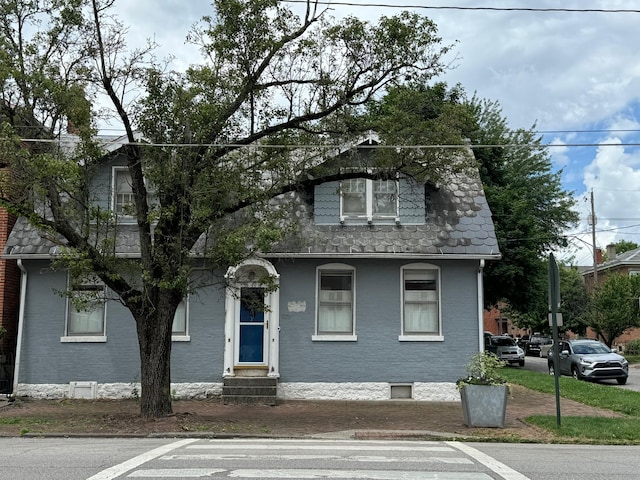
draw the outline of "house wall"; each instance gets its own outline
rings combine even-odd
[[[19,383],[34,384],[68,384],[73,381],[95,381],[99,383],[117,383],[134,385],[139,382],[140,370],[136,329],[131,313],[117,301],[108,301],[106,308],[106,342],[88,343],[69,343],[61,342],[65,329],[66,299],[55,292],[66,289],[67,276],[65,272],[49,270],[47,261],[25,261],[28,277],[21,359],[19,370]],[[223,368],[224,326],[224,294],[210,287],[189,297],[189,328],[190,342],[172,342],[172,379],[176,382],[219,382]]]
[[[445,385],[449,396],[455,390],[454,381],[463,375],[470,356],[478,350],[479,327],[477,313],[477,261],[430,261],[441,268],[441,297],[444,341],[399,342],[401,297],[400,267],[411,261],[358,259],[344,262],[356,268],[356,342],[311,341],[315,328],[316,267],[329,262],[324,260],[288,259],[273,262],[280,275],[280,381],[289,393],[298,385],[311,385],[374,384],[386,390],[389,384],[416,384]],[[107,303],[107,341],[102,343],[63,343],[60,338],[64,335],[66,300],[53,291],[66,288],[65,272],[49,270],[47,261],[27,261],[28,278],[21,362],[19,368],[19,395],[62,397],[69,395],[69,382],[98,382],[98,397],[132,396],[139,387],[139,360],[135,326],[129,311],[117,302]],[[172,345],[172,381],[180,395],[199,396],[217,394],[221,390],[224,355],[224,291],[214,286],[191,295],[189,301],[189,341],[174,341]],[[307,395],[317,397],[317,388]]]
[[[281,302],[280,313],[280,373],[282,382],[317,382],[328,381],[351,382],[453,382],[464,374],[464,366],[473,352],[478,350],[477,288],[475,283],[477,262],[429,262],[441,266],[443,331],[445,340],[429,342],[403,342],[398,340],[401,328],[400,320],[401,296],[400,266],[412,262],[395,260],[357,260],[343,262],[356,268],[356,326],[357,342],[339,342],[311,341],[315,326],[315,268],[324,262],[306,260],[277,262],[276,267],[281,274],[280,293]],[[300,307],[303,303],[307,306],[302,312]]]

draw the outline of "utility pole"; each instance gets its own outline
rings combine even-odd
[[[598,263],[597,258],[596,235],[596,227],[597,219],[595,214],[594,201],[594,195],[592,190],[590,195],[591,205],[591,214],[589,217],[588,221],[591,225],[592,229],[592,246],[593,250],[594,284],[594,288],[597,287],[598,281],[598,269],[597,271]]]

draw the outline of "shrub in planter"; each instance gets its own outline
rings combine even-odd
[[[506,364],[494,354],[489,352],[480,352],[472,357],[471,361],[467,365],[467,375],[457,381],[457,386],[460,392],[465,424],[471,427],[504,427],[506,416],[506,406],[508,394],[508,387],[504,378],[500,376],[500,369]]]

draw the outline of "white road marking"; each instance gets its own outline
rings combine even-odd
[[[222,473],[228,470],[223,469],[149,469],[147,470],[139,470],[134,472],[127,476],[127,478],[195,478],[210,477],[218,473]]]
[[[502,477],[505,480],[530,480],[529,478],[514,470],[490,456],[472,447],[459,442],[452,441],[446,443],[458,449],[478,462]]]
[[[173,450],[198,441],[197,439],[185,439],[168,444],[146,452],[122,463],[109,468],[90,477],[86,480],[110,480],[116,478],[137,467],[149,461],[159,457]]]
[[[218,450],[226,450],[237,449],[241,447],[251,447],[252,450],[258,450],[263,449],[272,451],[275,450],[329,450],[360,451],[364,450],[371,451],[407,451],[407,446],[371,445],[342,445],[322,444],[306,445],[288,444],[290,445],[264,443],[260,444],[253,444],[249,445],[235,443],[237,444],[218,444],[214,445],[206,444],[199,444],[186,447],[187,449]],[[447,446],[417,446],[420,444],[414,444],[411,448],[412,451],[423,452],[451,452],[455,450]]]
[[[221,461],[228,460],[260,460],[264,459],[275,460],[338,460],[364,462],[395,463],[395,462],[412,463],[434,463],[457,464],[473,464],[473,462],[467,458],[455,457],[399,457],[377,456],[350,456],[328,455],[247,455],[201,454],[174,454],[161,456],[160,460],[217,460]]]
[[[491,480],[491,477],[483,473],[445,472],[405,471],[350,470],[314,470],[292,469],[267,470],[253,469],[240,469],[231,471],[227,474],[229,478],[254,478],[263,479],[267,478],[290,479],[357,479],[380,480]]]

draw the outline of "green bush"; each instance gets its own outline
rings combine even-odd
[[[635,339],[626,343],[624,351],[625,355],[640,355],[640,339]]]

